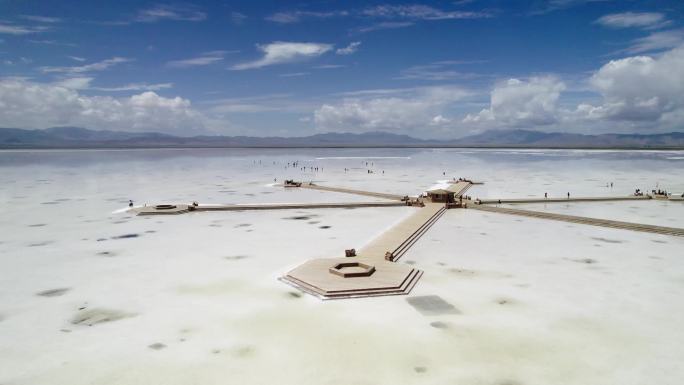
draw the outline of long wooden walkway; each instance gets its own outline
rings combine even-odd
[[[425,207],[421,208],[415,213],[403,221],[393,227],[360,249],[359,255],[370,258],[385,259],[385,252],[390,252],[394,255],[395,261],[401,257],[444,213],[446,209],[444,203],[427,203]]]
[[[406,202],[396,201],[380,201],[376,202],[352,202],[330,203],[284,203],[262,204],[239,204],[211,205],[201,204],[195,207],[185,204],[170,205],[154,206],[146,206],[133,209],[139,215],[171,215],[182,214],[194,211],[198,212],[207,211],[232,211],[275,210],[300,209],[339,208],[387,207],[406,206]],[[167,207],[172,205],[172,209]]]
[[[647,195],[642,196],[623,196],[601,197],[577,197],[563,198],[565,197],[557,198],[519,198],[497,199],[479,199],[474,203],[485,204],[513,204],[536,203],[558,203],[581,202],[596,202],[615,201],[648,200],[652,198]]]
[[[335,192],[352,194],[394,200],[404,200],[406,196],[402,195],[386,193],[372,192],[368,191],[337,187],[323,186],[312,184],[303,183],[299,188],[304,188],[325,191],[330,191]]]
[[[568,215],[526,210],[508,208],[496,207],[485,205],[473,205],[468,208],[484,211],[538,218],[563,221],[567,222],[620,229],[677,236],[684,236],[684,229],[627,222],[585,217]]]

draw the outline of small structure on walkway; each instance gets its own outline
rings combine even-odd
[[[433,202],[438,203],[451,203],[455,202],[455,192],[444,189],[436,189],[427,191],[428,198]]]

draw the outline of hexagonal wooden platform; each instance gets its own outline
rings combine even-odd
[[[373,258],[353,257],[351,258],[327,258],[310,260],[292,270],[279,279],[303,291],[323,299],[332,299],[387,295],[393,295],[408,294],[423,272],[408,265],[390,262]]]

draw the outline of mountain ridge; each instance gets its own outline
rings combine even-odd
[[[523,148],[614,148],[651,149],[684,149],[684,132],[675,132],[656,134],[602,134],[594,135],[557,132],[545,132],[529,130],[493,130],[453,140],[422,139],[400,134],[380,131],[361,133],[338,132],[322,133],[299,137],[207,136],[180,137],[156,132],[131,132],[99,130],[68,126],[34,130],[11,128],[0,128],[0,148],[5,149],[29,148],[34,149],[69,148],[127,148],[238,147],[252,148],[325,147],[462,147],[503,148],[508,147]]]

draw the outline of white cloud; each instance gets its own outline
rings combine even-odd
[[[80,62],[84,62],[86,59],[81,57],[73,56],[66,56],[73,60]]]
[[[69,74],[83,73],[95,71],[100,71],[105,70],[115,65],[132,61],[132,59],[125,58],[121,57],[115,57],[98,62],[80,66],[49,67],[42,67],[41,70],[46,73],[71,73]]]
[[[358,28],[353,31],[359,33],[364,33],[376,31],[380,30],[393,29],[403,28],[413,26],[414,22],[405,21],[397,22],[382,22],[363,27]]]
[[[194,7],[187,7],[175,5],[157,5],[151,8],[139,11],[134,20],[138,22],[155,22],[164,20],[187,21],[200,21],[205,20],[207,16],[206,13],[198,10]]]
[[[0,22],[0,34],[21,35],[32,34],[47,31],[49,28],[42,26],[36,26],[38,27],[19,25],[2,22]]]
[[[89,77],[74,77],[60,80],[52,83],[52,85],[74,90],[91,90],[107,92],[143,91],[156,91],[164,89],[168,89],[173,87],[173,83],[159,83],[155,84],[143,83],[131,83],[120,86],[106,87],[97,87],[90,85],[95,78]]]
[[[510,79],[495,86],[491,93],[489,108],[483,109],[478,114],[469,114],[463,119],[463,123],[481,125],[489,127],[526,127],[553,124],[558,121],[557,103],[561,93],[565,88],[564,83],[554,77],[549,76],[545,77],[533,77],[527,80]]]
[[[347,46],[336,50],[336,54],[341,55],[349,55],[355,53],[358,49],[358,48],[361,44],[361,42],[356,41],[358,42],[353,42],[351,43]]]
[[[284,78],[293,77],[300,77],[305,76],[309,74],[309,72],[296,72],[294,73],[284,73],[277,76],[282,77],[286,77]]]
[[[647,56],[637,56],[611,61],[600,68],[590,79],[590,83],[603,97],[602,103],[598,105],[583,103],[578,106],[576,113],[579,117],[594,120],[611,120],[640,123],[643,127],[682,128],[684,113],[684,46],[655,57]]]
[[[107,129],[133,131],[141,131],[152,130],[181,135],[189,135],[203,132],[206,120],[202,114],[192,108],[190,101],[180,97],[166,98],[149,91],[128,97],[115,98],[107,96],[88,96],[81,94],[77,90],[57,84],[38,83],[16,78],[0,79],[0,120],[5,126],[21,128],[40,128],[63,125],[71,125],[99,129]],[[89,84],[89,80],[80,80],[83,84]],[[77,85],[75,80],[71,85]]]
[[[656,12],[644,12],[640,13],[630,12],[625,12],[619,13],[605,15],[596,20],[596,23],[609,28],[630,28],[634,27],[641,28],[652,28],[661,27],[669,23],[665,18],[664,14]]]
[[[286,12],[279,12],[266,17],[266,21],[267,20],[278,23],[285,24],[289,24],[296,23],[308,18],[321,19],[336,17],[340,17],[349,15],[349,12],[345,11],[326,11],[322,12],[310,11],[288,11]]]
[[[156,91],[164,89],[168,89],[173,87],[173,83],[156,83],[152,84],[146,83],[129,83],[121,86],[107,87],[91,87],[90,89],[99,91],[110,92],[140,91]]]
[[[75,90],[82,90],[90,88],[90,84],[94,79],[91,77],[75,77],[71,78],[63,79],[57,82],[53,83],[55,86]]]
[[[321,105],[314,113],[314,121],[318,129],[327,130],[360,131],[387,130],[394,130],[406,132],[430,125],[442,125],[450,121],[442,115],[449,106],[467,96],[467,92],[460,88],[450,86],[392,90],[370,90],[354,93],[337,103]]]
[[[58,23],[63,21],[61,18],[36,15],[21,15],[21,18],[31,21],[43,23]]]
[[[185,68],[199,66],[204,66],[216,63],[222,61],[226,52],[227,51],[211,51],[194,58],[180,60],[170,61],[165,64],[169,67],[176,68]]]
[[[264,45],[257,45],[258,49],[263,52],[264,56],[260,59],[250,62],[238,64],[232,67],[233,70],[242,70],[258,68],[278,64],[290,62],[298,60],[316,57],[324,54],[332,49],[332,45],[320,43],[275,42]]]
[[[479,74],[471,72],[465,72],[457,69],[458,66],[483,63],[486,61],[478,60],[469,61],[455,60],[445,60],[422,65],[413,66],[402,70],[400,75],[396,79],[411,80],[416,80],[414,79],[424,80],[439,81],[455,79],[470,79],[484,76]]]
[[[652,33],[647,36],[633,40],[628,48],[622,51],[632,54],[665,50],[677,47],[684,43],[684,29],[679,29],[675,30],[671,30]]]
[[[455,11],[446,11],[425,5],[414,4],[412,5],[380,5],[367,8],[360,12],[365,16],[378,18],[395,19],[433,20],[462,19],[469,19],[491,17],[491,13],[483,12]]]
[[[237,25],[242,25],[248,17],[244,14],[239,12],[231,12],[230,16],[230,20],[232,24]]]

